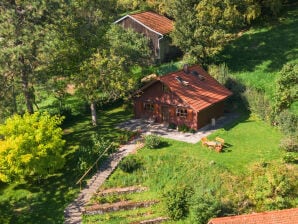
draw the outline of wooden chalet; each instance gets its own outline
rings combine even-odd
[[[134,99],[134,113],[136,118],[143,118],[152,119],[156,122],[172,123],[176,125],[185,125],[192,129],[197,130],[211,122],[212,119],[216,119],[223,115],[224,111],[224,102],[232,93],[219,83],[204,70],[201,66],[197,65],[189,67],[186,64],[183,69],[157,78],[146,85],[138,91]]]
[[[168,34],[173,30],[173,21],[164,16],[157,14],[153,12],[143,12],[141,13],[126,15],[113,23],[121,25],[124,29],[132,29],[137,32],[143,34],[151,40],[151,46],[154,53],[155,58],[162,62],[169,60],[174,56],[180,53],[179,49],[171,45],[171,40]]]

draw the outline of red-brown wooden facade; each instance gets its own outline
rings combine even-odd
[[[200,67],[198,66],[193,66],[194,70],[199,71],[205,77],[205,81],[199,81],[198,78],[190,74],[186,74],[182,71],[177,71],[179,72],[169,74],[154,81],[141,89],[141,90],[136,96],[134,100],[134,113],[136,118],[145,118],[154,120],[155,122],[164,123],[172,123],[179,126],[184,124],[190,128],[196,130],[210,123],[212,119],[216,119],[223,115],[224,111],[224,100],[232,93],[223,87]],[[182,84],[177,85],[178,81],[173,78],[177,75],[187,81],[187,87]],[[190,94],[194,94],[195,97],[191,99],[193,105],[186,102],[183,98],[191,102],[186,96]],[[201,108],[198,105],[202,105],[205,104],[207,105]],[[183,90],[184,95],[181,95],[181,91],[178,89]],[[170,91],[175,88],[178,92]],[[198,88],[197,92],[193,92],[195,88]],[[206,98],[206,95],[210,95],[210,99]],[[169,86],[162,81],[166,81],[170,86]],[[193,109],[195,108],[199,108],[201,109]]]

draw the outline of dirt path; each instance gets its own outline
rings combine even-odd
[[[110,155],[110,156],[101,166],[98,171],[87,183],[86,187],[82,190],[78,196],[72,203],[68,205],[64,211],[65,224],[77,224],[82,222],[82,214],[84,210],[84,206],[89,202],[92,196],[103,183],[110,175],[117,166],[121,159],[131,153],[135,151],[136,147],[139,146],[137,142],[141,139],[137,139],[123,146],[116,152]]]

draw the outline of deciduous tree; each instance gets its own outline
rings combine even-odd
[[[62,118],[56,116],[52,117],[46,113],[41,114],[37,112],[33,114],[26,113],[22,116],[18,115],[14,115],[13,117],[7,119],[4,124],[0,126],[0,180],[4,182],[18,181],[30,177],[44,177],[48,174],[53,172],[58,169],[62,168],[64,164],[63,149],[65,142],[62,138],[62,130],[59,126],[62,121]]]

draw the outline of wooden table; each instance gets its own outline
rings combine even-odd
[[[207,141],[205,144],[209,147],[211,147],[217,151],[217,152],[221,152],[222,148],[222,144],[220,142],[214,141]]]

